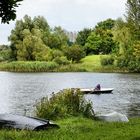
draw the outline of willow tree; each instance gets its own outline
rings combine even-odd
[[[132,35],[133,33],[134,38],[139,40],[140,38],[140,0],[127,0],[126,7],[126,19],[130,29],[131,29]]]
[[[46,37],[47,39],[47,34],[49,34],[50,27],[49,26],[46,20],[42,17],[35,17],[32,21],[31,17],[30,17],[26,15],[23,20],[18,20],[16,23],[15,29],[12,30],[9,39],[11,42],[11,48],[13,52],[15,59],[20,60],[47,60],[46,54],[47,55],[49,49],[45,43]]]

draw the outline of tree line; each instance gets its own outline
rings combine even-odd
[[[11,31],[11,35],[9,36],[10,46],[8,49],[8,54],[5,49],[1,51],[1,55],[0,60],[7,59],[21,61],[54,61],[61,64],[65,64],[79,62],[81,58],[82,58],[88,55],[94,54],[98,55],[99,54],[108,54],[112,56],[110,62],[121,68],[126,68],[131,71],[138,72],[140,71],[140,0],[127,0],[125,18],[119,18],[115,20],[113,19],[109,19],[99,22],[95,27],[91,28],[86,28],[78,32],[75,42],[71,42],[65,31],[61,27],[57,27],[51,28],[48,24],[45,18],[40,16],[32,18],[26,14],[23,19],[16,22],[15,28]]]

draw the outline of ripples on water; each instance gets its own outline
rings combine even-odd
[[[129,74],[95,73],[16,73],[0,72],[0,104],[1,108],[0,109],[0,113],[9,113],[24,114],[25,108],[29,115],[33,113],[35,102],[45,96],[50,96],[51,92],[56,92],[65,88],[71,88],[75,87],[84,88],[92,88],[98,83],[100,83],[102,87],[107,87],[114,88],[113,94],[91,95],[86,95],[85,98],[93,102],[94,109],[97,114],[104,113],[108,113],[113,111],[117,111],[125,114],[130,117],[133,116],[140,116],[140,74]]]

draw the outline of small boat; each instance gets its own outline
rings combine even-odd
[[[22,130],[46,130],[50,128],[58,128],[60,127],[56,124],[48,120],[37,118],[30,117],[18,115],[8,114],[0,114],[0,128],[10,128]]]
[[[79,90],[85,94],[100,94],[105,93],[103,94],[108,93],[112,93],[113,89],[114,88],[101,88],[100,90],[96,90],[93,88],[82,88]]]

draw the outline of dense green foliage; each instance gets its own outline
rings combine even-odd
[[[126,15],[126,19],[129,27],[131,31],[132,36],[133,34],[134,39],[136,39],[140,40],[140,0],[127,0],[126,7],[127,8]]]
[[[4,23],[9,23],[10,20],[14,20],[16,17],[16,7],[20,6],[19,5],[19,1],[20,2],[24,0],[1,0],[0,3],[0,13],[1,21]]]
[[[61,27],[56,27],[52,30],[49,26],[47,22],[44,17],[39,17],[41,16],[36,17],[33,19],[30,17],[26,15],[23,20],[20,20],[16,22],[16,24],[15,29],[13,29],[9,38],[10,42],[11,40],[11,44],[10,46],[13,53],[13,56],[15,60],[22,61],[52,61],[54,57],[53,56],[55,50],[57,50],[61,51],[61,49],[63,45],[66,46],[68,41],[68,39]]]
[[[113,65],[114,62],[114,58],[111,56],[101,56],[101,65],[105,66],[106,65]]]
[[[71,60],[73,62],[79,62],[80,60],[86,56],[86,55],[83,48],[81,46],[77,45],[73,45],[70,47],[66,47],[64,50],[65,55],[67,56],[68,60]]]
[[[89,35],[91,34],[92,30],[90,29],[84,28],[86,29],[81,30],[83,31],[78,32],[77,38],[76,39],[76,43],[79,45],[84,46],[86,42]]]
[[[60,129],[52,129],[44,131],[37,131],[39,132],[31,131],[25,131],[5,130],[0,130],[0,139],[3,140],[22,140],[24,137],[24,140],[138,140],[140,139],[140,135],[139,130],[140,132],[140,125],[139,127],[140,121],[140,119],[139,118],[135,118],[131,119],[130,120],[128,123],[124,123],[120,122],[121,123],[115,122],[117,123],[111,123],[96,121],[90,119],[79,117],[72,117],[74,118],[63,119],[56,122],[60,127]]]
[[[102,21],[98,23],[97,24],[94,29],[90,30],[92,29],[84,29],[84,30],[79,32],[77,36],[76,43],[80,45],[85,49],[86,55],[93,54],[108,54],[112,52],[116,47],[117,45],[115,41],[113,39],[113,35],[111,31],[115,24],[115,20],[110,19],[106,19],[108,20]]]
[[[55,119],[62,118],[70,116],[75,116],[82,115],[89,118],[93,118],[94,113],[92,108],[92,104],[84,99],[84,97],[83,93],[81,93],[79,89],[66,89],[54,94],[53,92],[52,95],[50,98],[46,97],[47,98],[42,98],[40,102],[36,105],[36,115],[39,117],[43,118],[47,118],[55,120]]]
[[[130,71],[135,72],[140,72],[140,53],[139,55],[140,49],[140,43],[139,45],[140,37],[140,1],[138,0],[127,0],[126,7],[127,7],[126,16],[126,22],[121,19],[118,19],[115,25],[113,33],[114,37],[114,41],[115,39],[119,44],[119,48],[117,54],[117,63],[115,64],[121,68],[126,68]]]
[[[7,61],[11,60],[12,58],[12,53],[10,48],[6,45],[0,45],[0,62]]]
[[[113,40],[113,36],[111,32],[109,31],[105,31],[101,30],[103,31],[97,32],[95,31],[91,33],[92,34],[88,37],[87,42],[85,45],[86,50],[87,54],[109,54],[115,49],[116,45],[114,41]]]

